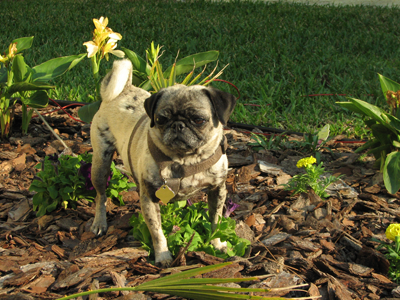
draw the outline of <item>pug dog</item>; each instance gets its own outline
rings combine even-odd
[[[226,199],[226,189],[225,185],[228,163],[225,151],[227,144],[222,130],[234,108],[236,100],[233,95],[210,87],[176,85],[162,89],[154,94],[132,85],[132,64],[128,59],[114,62],[112,70],[106,75],[101,84],[102,103],[92,122],[91,129],[91,139],[93,154],[91,179],[97,193],[95,201],[96,205],[95,216],[91,229],[96,235],[102,235],[107,231],[106,210],[106,187],[114,151],[118,152],[126,168],[132,175],[139,189],[141,211],[152,237],[156,264],[166,268],[172,261],[172,256],[167,246],[167,242],[161,227],[160,201],[165,202],[186,199],[201,189],[208,188],[208,201],[210,221],[214,230],[223,210],[223,206]],[[216,239],[211,242],[217,249],[226,250],[226,243]]]

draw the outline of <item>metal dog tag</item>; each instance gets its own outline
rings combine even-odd
[[[175,193],[173,191],[167,184],[163,184],[155,193],[156,197],[160,199],[164,204],[167,204],[171,199],[175,197]]]

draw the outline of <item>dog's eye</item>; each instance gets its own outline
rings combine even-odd
[[[161,125],[165,125],[163,124],[167,123],[168,119],[162,116],[158,116],[157,118],[156,116],[156,120],[157,124]]]
[[[203,125],[206,121],[204,119],[200,118],[196,118],[195,120],[194,118],[194,123],[197,125]]]

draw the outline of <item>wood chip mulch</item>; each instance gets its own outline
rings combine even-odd
[[[230,145],[228,152],[230,169],[227,184],[230,199],[241,206],[230,216],[237,221],[237,234],[250,240],[252,244],[245,257],[231,257],[232,264],[219,271],[206,274],[202,277],[239,277],[260,276],[260,281],[228,285],[240,287],[278,288],[306,284],[303,288],[280,290],[265,294],[266,297],[318,297],[322,299],[400,299],[400,287],[388,278],[389,263],[384,254],[386,250],[377,251],[378,242],[371,241],[373,237],[386,242],[385,230],[390,223],[400,223],[400,193],[392,195],[385,190],[381,174],[373,167],[374,160],[368,156],[361,160],[354,151],[358,145],[341,143],[339,137],[328,145],[333,152],[323,151],[322,156],[326,170],[335,175],[343,174],[342,180],[329,190],[330,198],[323,200],[313,193],[292,196],[280,186],[299,172],[295,163],[308,153],[291,150],[255,150],[248,146],[252,135],[239,129],[230,128],[225,131]],[[118,207],[110,200],[108,207],[109,230],[106,235],[96,239],[89,229],[94,216],[94,206],[86,200],[80,200],[76,210],[59,209],[38,219],[32,207],[32,193],[28,190],[37,170],[33,167],[47,155],[63,152],[64,148],[37,118],[32,119],[28,136],[22,136],[18,128],[20,120],[17,115],[10,139],[0,141],[0,299],[55,299],[75,293],[97,288],[133,286],[173,273],[206,265],[221,263],[222,259],[200,252],[185,252],[173,268],[161,269],[149,263],[148,255],[130,235],[129,217],[139,211],[138,193],[134,190],[124,192],[125,207]],[[72,150],[76,154],[91,151],[89,131],[91,125],[82,125],[59,113],[51,113],[45,118]],[[134,293],[125,291],[102,293],[89,299],[183,299],[178,297],[153,293]],[[206,198],[201,192],[194,201]],[[116,154],[115,163],[122,163]],[[71,114],[76,114],[76,109],[70,109]],[[289,139],[301,139],[292,135]]]

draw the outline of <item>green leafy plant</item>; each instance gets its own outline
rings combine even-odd
[[[301,152],[310,154],[314,155],[319,163],[321,159],[321,150],[324,149],[330,151],[332,151],[327,147],[324,146],[329,139],[330,129],[330,125],[326,124],[317,134],[306,134],[303,140],[299,141],[291,141],[292,145],[289,147]]]
[[[297,193],[307,192],[309,188],[313,189],[316,194],[322,198],[330,197],[325,191],[329,185],[337,181],[340,177],[331,176],[322,178],[321,177],[325,172],[322,161],[319,165],[315,166],[314,165],[317,161],[313,156],[301,159],[298,161],[296,166],[299,168],[304,168],[306,172],[305,174],[299,174],[292,177],[287,184],[283,185],[285,190],[293,191],[292,195],[299,194]]]
[[[32,108],[41,108],[46,106],[48,102],[48,97],[46,91],[55,87],[48,84],[48,81],[60,76],[73,67],[83,58],[83,55],[78,55],[55,58],[32,68],[27,65],[21,52],[31,47],[33,42],[33,36],[31,37],[26,37],[13,40],[4,55],[0,55],[1,68],[0,69],[0,119],[1,137],[5,137],[9,135],[13,118],[14,105],[18,99],[13,97],[19,97],[22,103],[22,129],[23,133],[27,133],[29,123],[31,119],[33,111],[32,109],[28,111],[28,106]]]
[[[173,295],[189,299],[200,300],[210,300],[221,299],[225,300],[236,299],[253,299],[276,300],[283,300],[288,298],[257,296],[242,293],[267,293],[275,289],[247,288],[238,288],[215,286],[217,284],[236,282],[253,281],[258,279],[257,277],[241,278],[198,278],[200,275],[221,269],[231,264],[230,262],[207,266],[173,274],[143,283],[135,287],[110,288],[88,291],[60,298],[57,300],[66,300],[103,292],[122,291],[146,291],[159,293]],[[302,287],[301,285],[294,287],[287,287],[287,289]],[[309,297],[300,299],[313,299]]]
[[[218,51],[212,51],[200,53],[183,58],[169,67],[163,72],[161,63],[159,62],[160,52],[160,46],[155,47],[152,41],[150,48],[146,50],[147,61],[142,58],[134,52],[123,47],[123,51],[114,49],[117,47],[117,41],[121,40],[122,36],[108,27],[108,18],[101,17],[100,19],[93,19],[96,28],[93,33],[93,40],[83,44],[87,47],[88,56],[91,60],[92,70],[93,76],[96,82],[96,93],[95,102],[82,107],[78,112],[80,118],[84,121],[90,123],[100,106],[101,101],[100,94],[100,84],[102,76],[99,75],[100,61],[105,57],[107,61],[109,53],[121,58],[125,56],[132,61],[133,68],[132,81],[134,85],[149,91],[157,91],[164,87],[175,85],[177,76],[190,72],[181,84],[191,85],[197,82],[204,70],[190,82],[194,69],[218,59]],[[223,73],[221,71],[211,79],[211,77],[215,69],[212,73],[201,81],[199,84],[208,84]]]
[[[42,170],[37,173],[29,189],[37,193],[33,196],[33,207],[38,217],[55,210],[61,206],[65,209],[69,207],[76,208],[76,202],[83,198],[92,202],[96,195],[96,192],[91,182],[91,162],[92,156],[88,154],[84,154],[76,157],[65,155],[58,157],[57,155],[51,156],[46,156],[44,162],[35,167]],[[118,198],[123,206],[123,201],[120,192],[134,186],[134,183],[129,183],[126,176],[116,169],[114,163],[111,165],[111,174],[108,181],[107,196]]]
[[[326,124],[317,134],[306,134],[303,140],[298,141],[294,140],[288,141],[288,139],[285,135],[285,133],[275,136],[271,135],[269,139],[265,136],[252,133],[252,138],[256,141],[248,144],[248,145],[254,148],[256,151],[260,149],[273,150],[279,150],[294,149],[302,152],[309,153],[313,154],[317,159],[317,161],[320,161],[320,152],[319,152],[322,148],[330,150],[328,147],[324,147],[329,137],[330,129],[330,125]]]
[[[252,132],[251,136],[254,141],[256,142],[252,142],[248,144],[251,148],[252,146],[255,151],[261,150],[259,149],[272,150],[279,150],[286,149],[287,142],[287,138],[284,133],[281,134],[276,136],[272,135],[271,135],[269,139],[266,136],[253,133]]]
[[[177,63],[175,58],[175,63],[164,72],[163,72],[161,63],[159,61],[161,46],[154,47],[154,43],[152,41],[150,48],[146,52],[147,58],[151,66],[149,77],[148,75],[149,80],[141,83],[145,89],[149,89],[148,82],[150,82],[154,92],[158,92],[160,89],[177,84],[177,75],[181,74],[185,71],[189,73],[180,84],[186,85],[188,86],[196,84],[205,86],[209,84],[221,75],[223,71],[223,69],[213,77],[212,77],[217,67],[207,76],[200,80],[201,77],[205,70],[205,69],[193,79],[194,69],[209,62],[211,57],[215,55],[215,51],[200,53],[184,58]],[[195,59],[200,59],[200,63]],[[190,71],[189,67],[193,69]]]
[[[400,283],[400,224],[390,224],[386,230],[385,234],[387,238],[394,243],[386,243],[375,238],[372,238],[372,240],[381,243],[377,248],[378,250],[384,248],[388,251],[385,255],[387,259],[388,259],[390,263],[389,272],[388,276],[398,284]]]
[[[376,163],[383,175],[385,186],[389,193],[394,194],[400,189],[400,134],[400,84],[397,83],[379,74],[378,73],[383,94],[387,101],[391,111],[387,112],[380,108],[367,102],[349,97],[349,102],[337,102],[338,104],[363,116],[365,124],[371,130],[373,137],[366,143],[354,152],[358,153],[365,150],[370,149],[367,153],[372,153],[376,159]]]
[[[198,53],[191,55],[179,60],[178,62],[176,58],[174,64],[170,66],[163,72],[162,64],[159,62],[161,46],[154,47],[154,42],[152,42],[149,49],[146,50],[147,61],[134,52],[123,47],[122,48],[127,58],[131,60],[133,67],[133,84],[151,92],[157,91],[163,87],[170,86],[176,84],[177,76],[188,73],[181,83],[185,85],[202,84],[206,85],[211,82],[220,75],[222,71],[212,78],[211,77],[214,71],[209,75],[198,83],[197,83],[204,71],[199,74],[193,79],[194,70],[218,59],[219,53],[218,51],[210,51]]]
[[[240,238],[236,235],[235,230],[236,222],[232,219],[225,217],[221,217],[216,230],[212,232],[208,214],[206,203],[202,202],[187,206],[185,200],[161,206],[162,228],[167,239],[168,247],[174,256],[177,254],[181,247],[185,247],[193,235],[188,251],[204,251],[209,254],[223,258],[227,258],[234,255],[243,256],[246,249],[250,244],[248,240]],[[135,238],[142,242],[143,248],[149,251],[153,254],[153,246],[149,230],[140,212],[137,218],[134,214],[130,219],[130,223],[133,227],[132,233]],[[215,238],[219,238],[223,241],[227,241],[228,249],[226,253],[216,250],[210,242]]]

